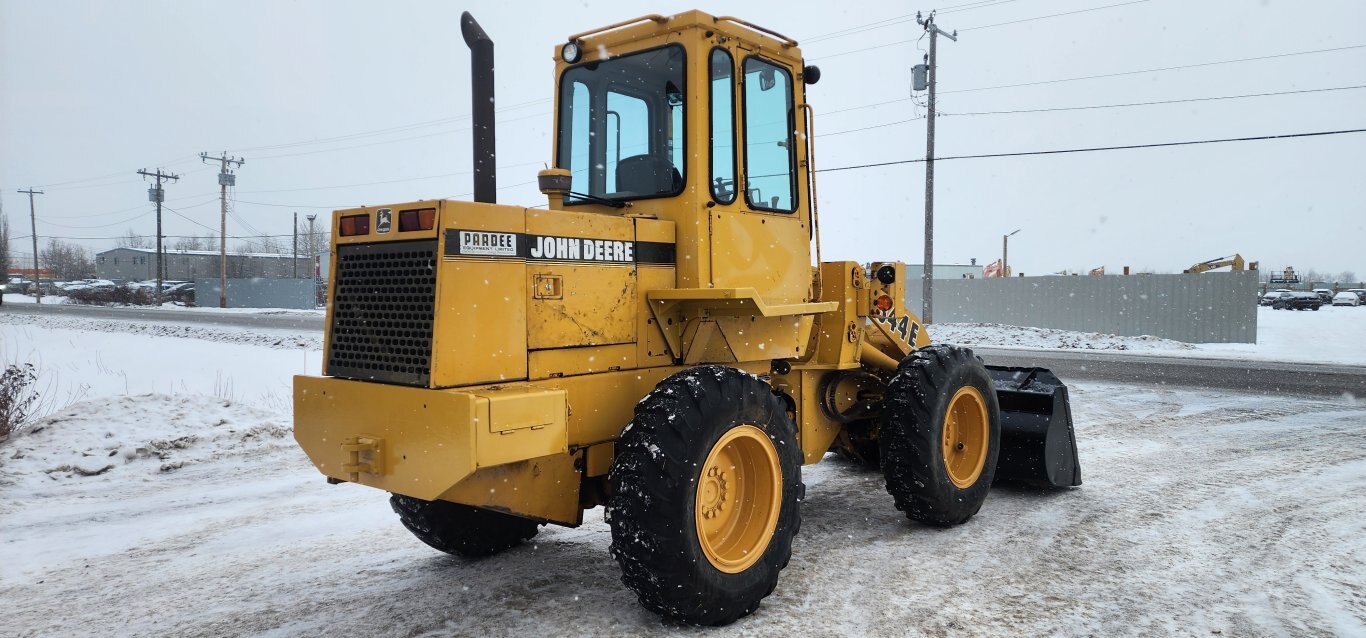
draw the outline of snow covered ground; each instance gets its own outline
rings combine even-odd
[[[998,487],[976,519],[959,528],[940,530],[909,524],[892,506],[878,476],[832,459],[808,469],[804,527],[775,596],[723,635],[1360,635],[1366,630],[1365,571],[1366,447],[1361,427],[1366,407],[1295,400],[1269,406],[1258,397],[1082,384],[1074,396],[1086,486],[1059,494]],[[697,631],[664,626],[636,605],[606,551],[611,537],[598,509],[577,529],[546,528],[531,544],[487,560],[460,560],[435,553],[409,536],[388,509],[384,494],[355,486],[327,486],[292,445],[284,415],[205,397],[157,395],[87,401],[47,421],[6,448],[0,471],[3,492],[0,596],[13,603],[5,625],[17,635],[165,634],[207,636],[248,633],[274,635],[697,635]]]
[[[1259,307],[1257,344],[1191,344],[1148,336],[1125,337],[1105,334],[991,324],[936,324],[929,327],[932,340],[963,345],[1031,350],[1044,349],[1123,351],[1166,356],[1366,365],[1366,307],[1325,307],[1317,311],[1290,311]]]
[[[1359,402],[1087,383],[1073,384],[1073,406],[1085,486],[1058,493],[999,487],[969,524],[943,531],[912,524],[893,508],[879,476],[834,459],[805,469],[804,524],[778,589],[754,615],[716,633],[666,626],[637,606],[606,551],[611,537],[598,509],[577,529],[545,528],[532,543],[488,560],[462,560],[435,553],[402,529],[380,492],[350,485],[328,486],[293,443],[290,433],[289,375],[318,370],[317,333],[249,333],[211,327],[134,333],[82,319],[79,326],[0,322],[0,360],[30,359],[61,379],[57,392],[79,391],[79,399],[0,447],[0,600],[7,600],[6,635],[483,635],[871,635],[1366,635],[1366,406]]]
[[[163,309],[202,313],[255,314],[313,316],[324,316],[325,309],[256,308],[227,308],[186,306],[172,302],[166,302],[159,306]],[[12,293],[3,295],[4,303],[35,304],[36,300],[33,296]],[[63,296],[48,295],[43,297],[43,304],[70,304],[70,298]]]

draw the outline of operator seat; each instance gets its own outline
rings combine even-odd
[[[673,193],[680,190],[682,181],[681,173],[667,159],[647,154],[643,154],[625,158],[619,161],[616,168],[616,188],[618,192],[630,192],[643,195],[651,195]]]

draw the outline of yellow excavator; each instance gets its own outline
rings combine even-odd
[[[469,13],[462,16],[462,34],[473,55],[474,201],[426,200],[334,212],[323,374],[294,378],[295,439],[327,480],[383,489],[403,525],[434,549],[466,557],[491,555],[529,540],[544,525],[578,526],[585,510],[604,505],[613,556],[643,606],[669,619],[700,625],[726,624],[754,611],[775,588],[801,524],[802,466],[822,461],[832,449],[882,472],[892,505],[915,521],[934,526],[960,525],[978,512],[995,480],[1064,488],[1081,484],[1066,385],[1044,368],[987,367],[969,349],[931,342],[925,326],[907,306],[903,262],[821,261],[811,112],[806,89],[820,78],[791,38],[740,19],[690,11],[671,16],[650,15],[569,36],[556,48],[554,166],[538,173],[545,209],[495,203],[493,43]]]
[[[1183,273],[1188,274],[1201,273],[1224,267],[1230,267],[1232,272],[1241,272],[1245,270],[1258,270],[1258,262],[1254,262],[1246,263],[1239,253],[1229,257],[1222,257],[1198,263],[1184,270]]]

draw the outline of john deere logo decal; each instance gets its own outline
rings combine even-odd
[[[392,212],[390,208],[377,209],[377,222],[376,227],[377,233],[390,233],[392,222]]]

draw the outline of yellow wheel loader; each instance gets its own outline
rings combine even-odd
[[[1045,369],[987,367],[966,348],[935,344],[905,302],[905,267],[901,262],[820,262],[811,111],[805,92],[820,72],[804,63],[797,41],[742,20],[692,11],[671,16],[651,15],[570,36],[554,49],[556,94],[554,163],[538,175],[546,209],[495,204],[493,43],[468,13],[461,31],[472,52],[475,202],[435,200],[335,211],[323,375],[295,377],[296,440],[329,482],[361,484],[389,492],[401,523],[437,550],[465,556],[493,555],[534,536],[541,525],[578,526],[585,510],[603,505],[612,536],[610,552],[644,607],[669,619],[700,625],[723,625],[751,613],[775,587],[801,524],[802,468],[836,451],[882,471],[895,506],[913,520],[940,526],[960,524],[978,512],[993,481],[1020,480],[1057,488],[1081,484],[1066,387]]]

